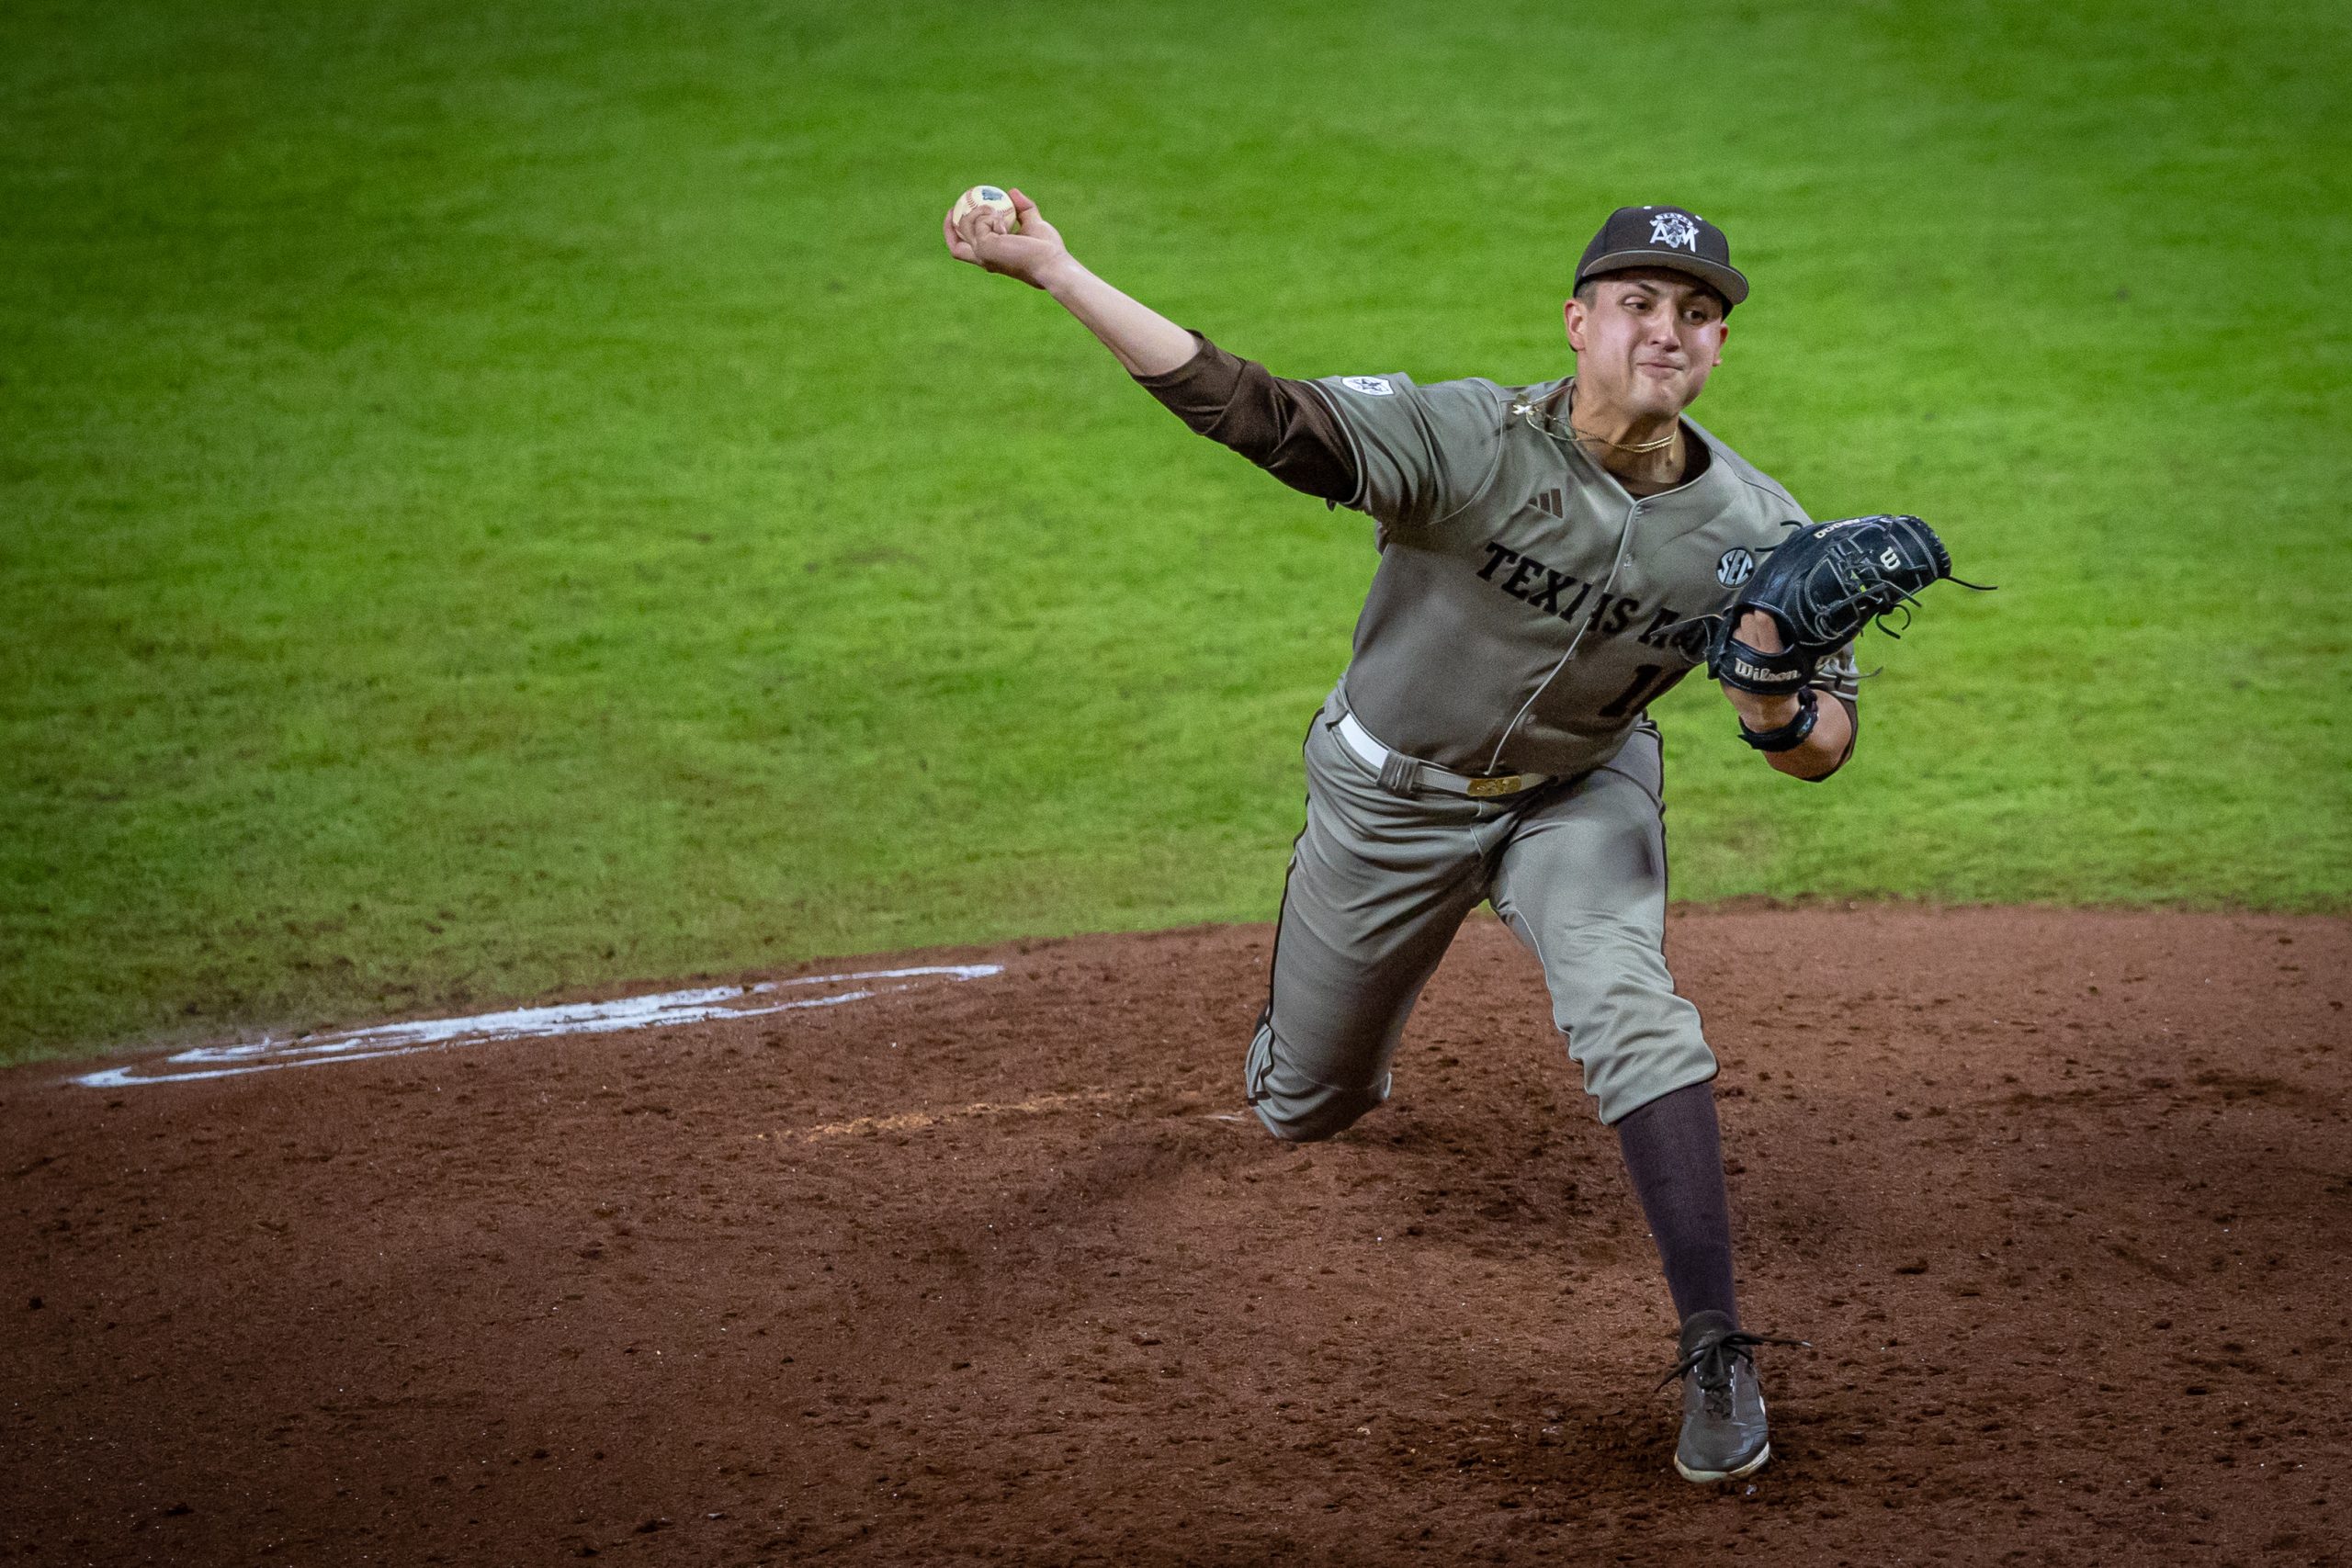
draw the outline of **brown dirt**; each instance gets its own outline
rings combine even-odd
[[[1863,908],[1679,914],[1673,955],[1715,1040],[1749,1321],[1816,1342],[1770,1356],[1777,1459],[1753,1483],[1702,1491],[1671,1474],[1670,1311],[1615,1154],[1547,1027],[1538,973],[1492,921],[1473,923],[1429,994],[1400,1056],[1396,1100],[1334,1145],[1284,1147],[1236,1120],[1238,1049],[1263,985],[1264,930],[1215,929],[1005,947],[997,978],[758,1021],[459,1050],[210,1081],[89,1090],[52,1064],[0,1075],[0,1559],[50,1563],[1003,1562],[1586,1562],[2344,1563],[2352,1507],[2343,1401],[2352,1280],[2352,922],[2319,919]]]

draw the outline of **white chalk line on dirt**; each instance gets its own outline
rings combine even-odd
[[[798,1010],[837,1006],[939,983],[959,984],[1001,974],[1003,965],[984,964],[922,966],[797,977],[743,986],[722,986],[615,999],[508,1010],[461,1018],[414,1021],[280,1041],[193,1048],[160,1059],[93,1072],[67,1080],[78,1086],[107,1089],[221,1077],[286,1068],[374,1059],[485,1043],[763,1017]],[[890,982],[828,995],[764,1001],[792,988],[863,983]]]

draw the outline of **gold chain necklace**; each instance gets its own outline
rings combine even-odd
[[[1652,442],[1634,445],[1617,443],[1579,430],[1573,423],[1573,402],[1571,398],[1570,415],[1566,424],[1569,439],[1580,446],[1596,445],[1635,455],[1658,451],[1670,446],[1679,433],[1679,428],[1669,428],[1667,434]],[[1511,412],[1525,419],[1532,428],[1556,435],[1562,423],[1532,401],[1521,400],[1512,406]]]

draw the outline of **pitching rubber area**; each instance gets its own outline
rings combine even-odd
[[[1673,1318],[1616,1156],[1554,1036],[1534,964],[1491,919],[1467,928],[1408,1032],[1392,1102],[1331,1144],[1277,1144],[1239,1103],[1240,1054],[1262,998],[1269,932],[1228,927],[888,956],[639,996],[0,1074],[0,1562],[1203,1562],[2343,1563],[2352,1516],[2339,1398],[2352,1272],[2352,921],[2284,917],[1868,908],[1678,913],[1668,953],[1715,1045],[1747,1322],[1815,1344],[1758,1355],[1774,1420],[1770,1465],[1713,1488],[1677,1476]]]

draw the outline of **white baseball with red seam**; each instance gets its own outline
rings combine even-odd
[[[1014,205],[1006,191],[994,186],[982,184],[969,188],[959,197],[951,213],[951,222],[961,231],[965,218],[971,212],[981,209],[1002,215],[1008,232],[1018,232],[1018,227],[1014,218]]]

